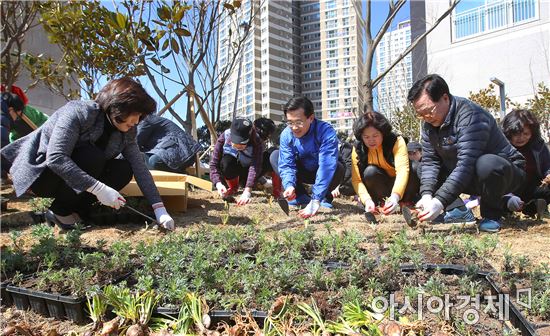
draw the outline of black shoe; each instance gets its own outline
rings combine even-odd
[[[61,229],[66,231],[75,229],[76,225],[76,223],[71,224],[67,224],[61,223],[54,213],[50,210],[45,211],[45,218],[47,223],[52,227],[56,225]]]

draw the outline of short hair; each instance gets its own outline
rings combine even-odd
[[[286,118],[287,111],[298,110],[296,109],[303,108],[306,117],[312,116],[314,112],[314,108],[312,103],[307,97],[303,96],[298,96],[291,98],[285,105],[283,111]]]
[[[450,95],[449,87],[445,81],[442,77],[436,74],[430,74],[415,82],[409,90],[407,98],[408,102],[413,102],[418,99],[421,94],[424,89],[432,101],[435,102],[439,101],[441,97],[445,94]]]
[[[257,133],[260,137],[262,140],[266,140],[271,137],[271,135],[275,132],[276,128],[275,124],[272,120],[267,118],[262,117],[257,119],[254,122],[254,129],[255,127]]]
[[[353,127],[353,132],[355,137],[358,141],[362,142],[362,134],[364,130],[369,127],[373,127],[382,133],[383,137],[386,138],[392,134],[392,127],[390,123],[384,115],[378,112],[371,111],[363,114],[354,122]]]
[[[506,115],[502,121],[502,126],[503,132],[508,139],[511,140],[512,136],[522,133],[524,127],[528,127],[531,131],[532,135],[531,139],[541,139],[540,124],[537,118],[530,110],[524,109],[514,109]]]
[[[140,83],[129,77],[124,77],[110,81],[100,90],[95,99],[96,103],[100,106],[101,110],[118,123],[120,123],[127,119],[130,114],[137,113],[141,115],[140,120],[156,111],[156,102],[145,90]]]

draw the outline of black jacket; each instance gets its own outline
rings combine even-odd
[[[430,194],[437,198],[446,206],[456,199],[472,182],[475,171],[475,165],[478,158],[485,154],[494,154],[504,158],[521,169],[525,169],[525,159],[508,141],[502,132],[493,116],[476,104],[465,98],[450,96],[451,100],[449,111],[441,127],[435,127],[427,123],[423,123],[422,132],[422,148],[423,152],[421,185],[420,190],[421,195]],[[440,188],[436,190],[438,183],[438,178],[446,178]]]
[[[541,138],[534,140],[530,147],[532,152],[536,163],[536,167],[539,181],[546,177],[546,176],[550,174],[550,151],[548,147],[544,142],[545,141]]]
[[[173,169],[178,170],[193,156],[201,150],[201,146],[186,132],[170,120],[156,115],[150,115],[138,124],[137,131],[137,141],[141,151],[148,154],[155,154],[159,156],[166,165]]]

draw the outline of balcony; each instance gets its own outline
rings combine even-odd
[[[453,41],[458,41],[468,38],[503,29],[538,19],[539,14],[538,5],[538,0],[497,0],[475,8],[453,15],[452,19],[453,25]]]

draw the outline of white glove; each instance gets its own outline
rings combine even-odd
[[[173,218],[167,213],[166,208],[164,206],[154,209],[154,211],[155,215],[158,222],[162,227],[168,230],[173,231],[175,228],[175,224]]]
[[[296,198],[296,194],[295,189],[293,186],[289,186],[283,193],[283,197],[288,200],[293,200]]]
[[[521,198],[513,194],[508,194],[505,196],[510,196],[507,202],[507,209],[513,212],[521,210],[523,207],[524,203],[521,199]]]
[[[251,202],[251,193],[249,190],[245,189],[242,193],[238,201],[237,200],[237,205],[242,206],[240,205],[245,205]]]
[[[365,211],[365,212],[369,212],[373,213],[376,209],[376,206],[374,202],[370,198],[366,200],[364,205]]]
[[[126,201],[122,195],[117,191],[101,182],[97,181],[93,186],[87,189],[87,191],[93,194],[97,197],[98,201],[104,205],[114,208],[118,210],[121,207],[125,205]]]
[[[341,194],[339,190],[339,186],[340,188],[339,184],[334,190],[332,190],[331,194],[333,198],[336,198],[340,196]]]
[[[316,214],[320,207],[320,201],[318,200],[314,200],[312,199],[307,206],[303,209],[299,211],[299,213],[300,217],[304,218],[308,218],[313,216]]]
[[[227,188],[222,184],[224,183],[219,182],[217,183],[216,184],[216,188],[220,197],[223,197],[227,192]]]
[[[426,208],[427,204],[431,203],[432,199],[432,196],[430,195],[423,195],[421,199],[415,204],[415,208],[420,210],[424,210]]]
[[[383,207],[382,212],[386,215],[388,215],[394,213],[399,203],[400,198],[398,194],[392,193],[385,203]]]
[[[430,201],[425,203],[423,209],[418,215],[418,219],[421,221],[431,221],[433,220],[444,211],[444,207],[440,201],[436,198],[432,198]]]

